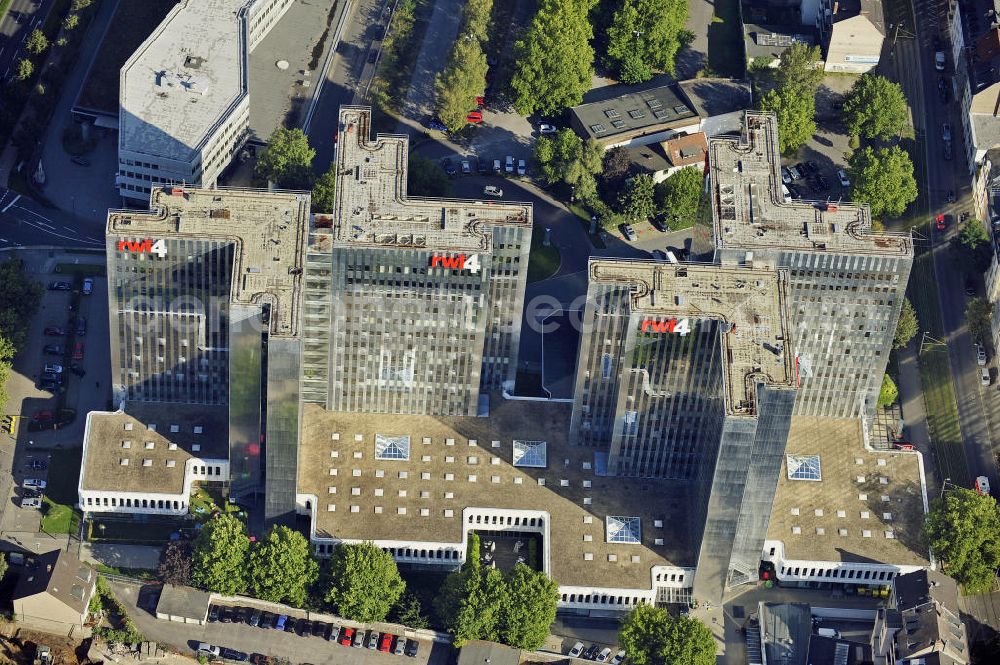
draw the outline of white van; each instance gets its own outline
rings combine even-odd
[[[491,196],[499,198],[503,196],[503,189],[495,185],[485,185],[483,192],[485,196]]]
[[[830,628],[818,628],[816,633],[820,636],[832,638],[840,638],[841,634],[837,630]]]

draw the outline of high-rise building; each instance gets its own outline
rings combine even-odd
[[[713,219],[716,261],[725,266],[768,266],[789,268],[792,324],[800,385],[795,415],[834,417],[862,417],[870,424],[892,343],[913,259],[913,249],[909,234],[872,234],[870,211],[866,204],[788,200],[783,198],[776,118],[772,115],[746,112],[744,132],[740,137],[713,137],[709,143],[709,182]]]
[[[301,333],[302,264],[309,223],[309,195],[300,193],[168,188],[154,189],[149,211],[112,211],[108,217],[106,236],[108,262],[112,373],[115,404],[170,403],[228,408],[230,489],[234,496],[265,493],[267,518],[277,518],[293,510],[298,416]]]
[[[607,450],[607,474],[671,479],[688,484],[691,491],[691,532],[701,536],[694,593],[703,598],[721,598],[725,582],[742,583],[756,574],[795,398],[796,379],[788,313],[787,274],[782,270],[592,258],[589,265],[588,295],[583,320],[570,436],[578,445],[599,447]]]
[[[313,229],[307,251],[305,323],[307,338],[303,370],[303,395],[336,411],[409,413],[435,415],[475,415],[486,410],[479,395],[514,383],[532,227],[531,204],[407,197],[408,138],[394,134],[370,138],[370,109],[359,107],[341,108],[339,139],[336,161],[336,200],[329,228]]]

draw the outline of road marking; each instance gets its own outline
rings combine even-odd
[[[20,199],[21,195],[19,193],[12,201],[1,210],[0,209],[0,213],[6,213],[10,207],[11,207]]]
[[[33,215],[48,222],[54,222],[54,221],[27,208],[18,205],[18,209]],[[38,222],[39,225],[44,226],[50,229],[54,229],[55,227],[49,224],[41,222]]]

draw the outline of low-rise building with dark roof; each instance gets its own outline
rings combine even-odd
[[[202,625],[206,624],[211,597],[210,593],[188,586],[177,586],[169,584],[165,584],[157,602],[155,613],[157,618],[182,623]]]
[[[970,659],[968,638],[965,627],[960,618],[958,600],[958,586],[954,580],[934,570],[923,569],[898,577],[894,581],[891,603],[900,614],[902,626],[889,646],[888,663],[922,662],[926,665],[967,665]]]
[[[691,104],[679,94],[672,84],[633,92],[606,100],[582,104],[570,109],[571,126],[581,137],[593,139],[605,147],[644,145],[664,140],[677,133],[699,131],[700,118]]]
[[[479,640],[472,640],[464,644],[459,653],[458,660],[458,665],[518,665],[521,659],[521,650],[498,643]]]
[[[633,147],[627,149],[635,170],[652,175],[654,182],[659,183],[680,169],[690,167],[704,169],[707,156],[707,141],[703,132],[693,134],[683,135],[655,144]]]
[[[12,594],[15,616],[21,621],[64,624],[82,627],[86,619],[89,602],[95,590],[96,572],[68,551],[54,550],[37,556],[37,566],[23,571]]]
[[[744,38],[744,44],[748,66],[755,61],[761,61],[772,68],[777,66],[782,53],[796,43],[802,43],[811,46],[816,45],[818,40],[814,28],[805,25],[793,24],[759,23],[752,22],[743,24]]]
[[[814,21],[819,28],[825,59],[824,71],[833,72],[864,73],[875,69],[879,62],[886,35],[886,27],[881,0],[820,0]],[[804,13],[803,20],[814,18]]]

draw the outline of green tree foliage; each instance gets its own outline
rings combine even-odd
[[[775,81],[779,88],[795,90],[814,95],[821,83],[824,75],[822,67],[815,66],[822,61],[820,48],[816,46],[809,46],[800,42],[795,42],[791,47],[782,52],[779,60],[779,64],[774,73]]]
[[[852,185],[851,196],[854,201],[869,203],[873,217],[880,218],[886,216],[896,217],[902,214],[908,205],[916,199],[918,194],[917,185],[913,175],[913,164],[908,154],[898,146],[885,147],[874,150],[869,145],[851,154],[848,171]]]
[[[815,99],[793,89],[777,88],[768,91],[760,100],[760,110],[776,114],[779,132],[779,149],[784,154],[792,154],[808,141],[816,131],[815,114]]]
[[[390,621],[415,629],[424,629],[429,627],[429,619],[423,612],[422,606],[418,597],[414,594],[407,591],[403,595],[400,601],[393,610],[390,616]]]
[[[0,580],[2,580],[6,573],[8,568],[8,564],[7,560],[6,553],[0,552]]]
[[[556,616],[556,607],[559,595],[557,583],[545,575],[532,570],[523,564],[517,564],[506,579],[507,596],[506,605],[507,610],[501,617],[500,633],[504,642],[511,646],[530,651],[538,649],[545,641],[548,636],[550,627]]]
[[[582,200],[587,201],[596,197],[596,181],[595,176],[602,168],[603,148],[590,138],[585,142],[569,128],[558,131],[555,135],[541,137],[535,142],[534,159],[544,180],[549,184],[561,182],[574,187],[576,196]]]
[[[517,68],[511,82],[515,107],[522,115],[530,115],[537,112],[551,114],[580,103],[592,84],[594,54],[590,41],[594,34],[587,14],[596,0],[540,0],[538,9],[526,34],[514,45]]]
[[[335,202],[335,192],[336,178],[333,165],[329,170],[318,178],[313,186],[311,201],[311,211],[317,213],[331,213]]]
[[[986,231],[981,221],[972,218],[962,229],[959,235],[953,242],[953,246],[956,250],[956,257],[966,274],[977,274],[985,272],[992,258],[992,254]]]
[[[194,541],[192,561],[192,583],[206,589],[227,595],[242,593],[247,589],[246,564],[249,542],[245,526],[234,515],[220,515],[205,524]]]
[[[451,131],[458,131],[466,125],[468,113],[476,108],[475,98],[484,92],[488,65],[481,44],[469,35],[459,37],[455,43],[446,69],[438,75],[435,83],[436,93],[436,111],[439,119]]]
[[[944,561],[944,570],[964,587],[965,591],[972,594],[985,593],[992,590],[996,570],[1000,565],[1000,509],[994,499],[967,489],[953,489],[932,502],[931,509],[925,520],[924,531],[934,553]]]
[[[907,122],[907,102],[900,85],[880,75],[867,72],[856,81],[847,95],[843,105],[843,119],[850,135],[868,138],[888,138],[899,133]]]
[[[333,605],[339,615],[351,620],[367,623],[383,621],[404,592],[405,586],[392,556],[370,542],[355,544],[342,544],[337,547],[329,563],[330,586],[324,599]]]
[[[888,374],[884,374],[877,403],[881,407],[885,407],[894,403],[898,399],[899,393],[898,388],[893,380]]]
[[[685,616],[673,617],[664,609],[643,604],[636,607],[626,618],[619,634],[619,642],[625,650],[628,661],[634,665],[716,665],[715,641],[709,629],[699,621]]]
[[[309,145],[307,136],[300,128],[288,129],[279,127],[272,134],[265,149],[258,155],[256,170],[258,176],[274,183],[279,189],[311,189],[313,180],[312,163],[316,153]]]
[[[697,168],[684,168],[672,174],[656,186],[656,200],[658,208],[666,217],[668,225],[673,229],[689,226],[696,218],[702,194],[704,183],[704,176],[701,170]]]
[[[493,7],[493,0],[467,0],[463,10],[463,23],[462,33],[471,36],[481,44],[485,45],[489,38],[489,29],[490,19]]]
[[[623,192],[619,197],[619,212],[628,220],[645,220],[652,216],[655,211],[654,192],[655,188],[652,176],[647,174],[639,174],[628,180]]]
[[[92,4],[92,0],[73,0],[71,7],[72,11],[80,11],[88,7]]]
[[[615,200],[623,188],[627,179],[632,175],[632,161],[627,149],[620,146],[605,151],[602,160],[602,169],[598,177],[601,194],[608,200]]]
[[[64,30],[69,31],[74,29],[78,26],[79,22],[79,16],[75,13],[71,13],[62,21],[62,26]]]
[[[977,219],[971,219],[963,228],[959,235],[958,240],[963,246],[972,251],[976,250],[982,245],[988,242],[988,236],[984,227],[981,221]]]
[[[623,0],[615,13],[607,34],[608,39],[607,58],[622,82],[630,84],[642,82],[652,78],[653,69],[673,73],[675,57],[681,46],[688,9],[686,0]]]
[[[469,595],[470,586],[476,582],[480,572],[480,561],[481,553],[479,536],[473,532],[468,539],[466,560],[459,570],[448,575],[433,602],[435,612],[444,626],[455,626],[458,622],[458,614],[464,598]]]
[[[41,29],[36,28],[30,33],[25,42],[25,48],[31,53],[35,55],[39,55],[49,48],[49,41]]]
[[[319,567],[312,555],[309,543],[301,534],[286,527],[278,525],[271,528],[265,537],[250,552],[248,567],[249,587],[250,592],[254,597],[273,602],[286,602],[294,606],[301,607],[306,601],[308,587],[317,580]]]
[[[452,183],[442,168],[434,161],[411,152],[408,161],[408,178],[407,191],[409,196],[420,197],[447,197],[452,195]]]
[[[988,337],[990,332],[993,309],[993,304],[983,298],[976,297],[969,300],[966,307],[965,315],[970,334],[976,340],[980,342]]]
[[[43,290],[41,285],[28,277],[24,272],[20,261],[15,259],[0,262],[0,282],[3,286],[0,290],[0,337],[7,339],[15,350],[21,348],[26,342],[28,327],[41,299]]]
[[[899,349],[905,347],[916,334],[919,329],[919,322],[914,308],[908,299],[904,298],[893,342],[893,348]]]
[[[17,63],[17,77],[19,81],[26,81],[34,74],[34,64],[29,58],[20,58]]]
[[[190,585],[192,574],[192,547],[187,541],[171,541],[163,548],[158,567],[158,577],[165,583],[180,586]]]

